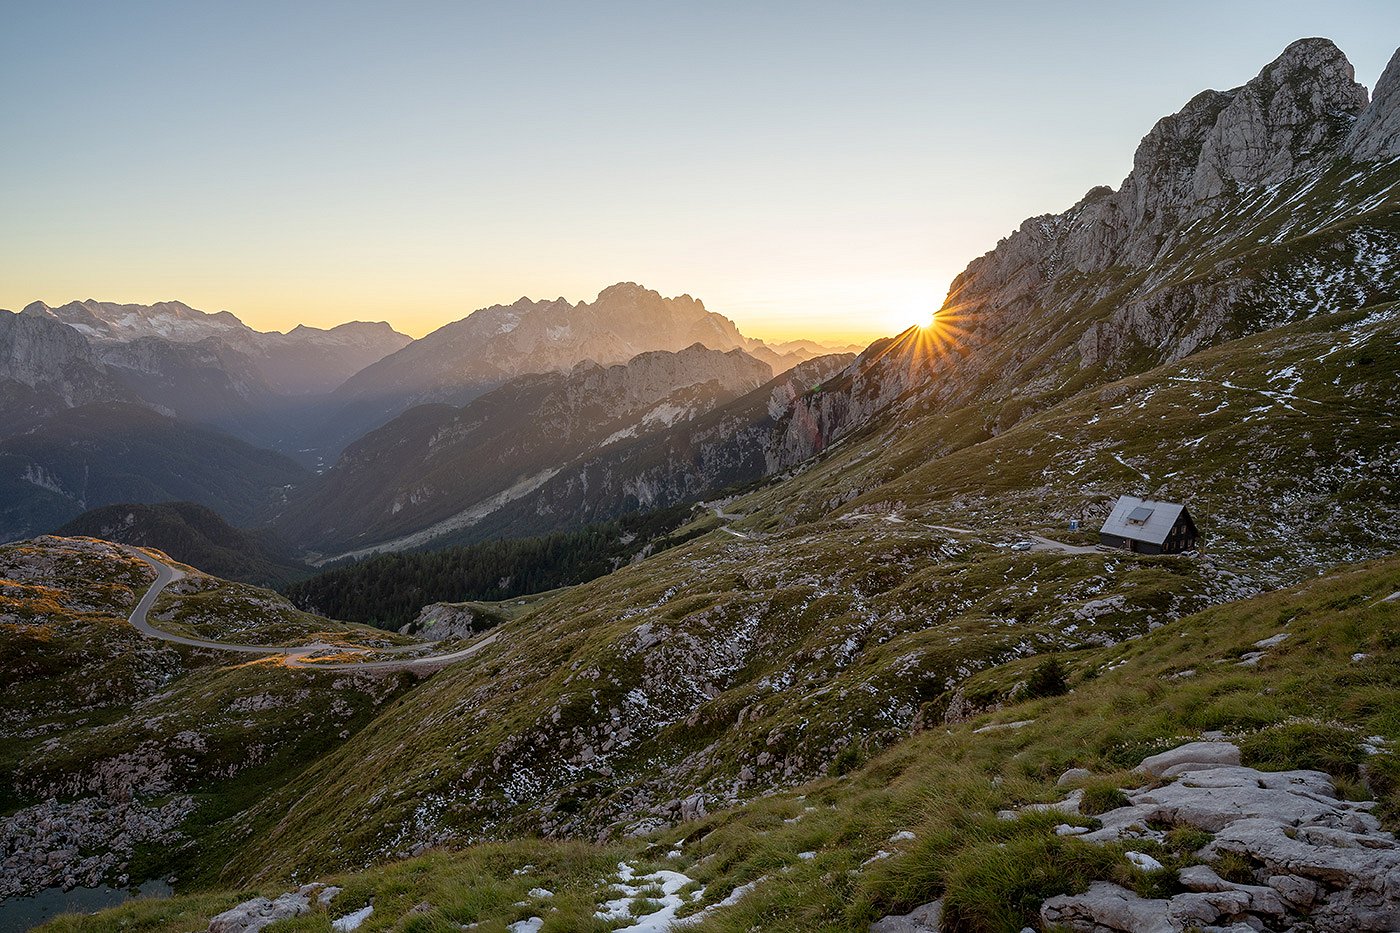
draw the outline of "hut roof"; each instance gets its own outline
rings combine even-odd
[[[1164,543],[1185,508],[1182,504],[1142,499],[1137,497],[1124,495],[1119,498],[1102,528],[1100,533],[1159,545]]]

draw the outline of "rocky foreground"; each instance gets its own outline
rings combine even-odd
[[[1195,853],[1201,861],[1176,873],[1181,892],[1167,898],[1147,898],[1109,881],[1096,881],[1084,893],[1051,897],[1039,909],[1045,928],[1091,933],[1181,933],[1185,931],[1305,931],[1309,933],[1400,930],[1400,845],[1370,812],[1375,803],[1343,801],[1328,774],[1310,770],[1268,772],[1240,766],[1240,748],[1223,740],[1191,743],[1144,760],[1138,770],[1154,780],[1145,787],[1122,790],[1129,804],[1099,814],[1097,830],[1063,823],[1056,832],[1094,843],[1162,842],[1170,830],[1186,827],[1208,833],[1211,840]],[[935,900],[904,916],[887,917],[871,926],[871,933],[937,933],[941,928],[941,902]],[[1059,803],[1024,808],[1079,816],[1083,792],[1077,790]],[[1128,850],[1124,857],[1147,871],[1164,869],[1150,854]],[[1017,811],[1004,811],[1003,818],[1019,818]],[[1071,783],[1081,775],[1065,775]]]

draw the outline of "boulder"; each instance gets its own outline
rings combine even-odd
[[[1088,841],[1103,842],[1126,839],[1160,839],[1167,827],[1188,826],[1215,834],[1198,855],[1211,861],[1230,853],[1261,867],[1257,875],[1265,884],[1228,882],[1207,865],[1189,866],[1178,873],[1185,894],[1149,900],[1108,882],[1097,882],[1082,894],[1054,897],[1042,904],[1041,921],[1077,931],[1145,931],[1298,929],[1318,933],[1400,930],[1400,845],[1368,811],[1374,804],[1339,800],[1330,776],[1311,770],[1265,772],[1238,765],[1238,749],[1223,742],[1196,742],[1146,760],[1141,770],[1164,776],[1180,771],[1178,779],[1164,786],[1126,791],[1130,805],[1100,814],[1101,828],[1080,837]],[[1151,866],[1139,852],[1127,856],[1142,868]]]
[[[941,929],[942,899],[918,906],[908,914],[887,916],[873,923],[870,928],[870,933],[938,933]]]
[[[276,922],[309,913],[311,907],[309,897],[298,892],[290,892],[280,896],[275,900],[259,897],[242,903],[214,917],[207,928],[208,933],[255,933]]]
[[[1189,770],[1222,766],[1239,765],[1241,761],[1239,747],[1227,742],[1193,742],[1147,758],[1134,770],[1154,776],[1162,776],[1170,769],[1174,769],[1174,774],[1181,774]]]

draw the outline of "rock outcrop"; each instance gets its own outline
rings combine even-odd
[[[1369,102],[1366,89],[1354,81],[1354,68],[1336,46],[1326,39],[1302,39],[1290,45],[1283,54],[1246,85],[1232,93],[1202,144],[1192,180],[1192,202],[1204,202],[1241,187],[1275,183],[1334,158],[1337,145]]]
[[[0,821],[0,900],[54,887],[93,886],[124,875],[137,847],[172,843],[181,838],[178,827],[195,807],[191,797],[179,795],[156,807],[131,800],[129,794],[122,800],[99,797],[86,797],[64,804],[55,799],[17,811]]]
[[[1178,874],[1185,892],[1169,898],[1148,899],[1108,882],[1096,882],[1084,893],[1047,899],[1040,912],[1043,923],[1086,933],[1109,931],[1180,931],[1242,924],[1253,929],[1312,931],[1400,930],[1400,846],[1369,811],[1374,804],[1341,800],[1329,775],[1309,770],[1266,772],[1239,765],[1239,748],[1224,742],[1196,742],[1144,760],[1141,771],[1174,781],[1163,785],[1125,791],[1130,804],[1099,815],[1102,827],[1078,837],[1089,842],[1161,840],[1169,828],[1188,827],[1212,834],[1212,840],[1197,854],[1209,863],[1227,854],[1255,867],[1253,881],[1226,881],[1208,865],[1189,866]]]
[[[440,602],[425,606],[414,620],[401,627],[399,631],[429,641],[440,641],[452,638],[468,638],[494,625],[497,620],[480,613],[469,604]]]
[[[1345,143],[1345,151],[1354,159],[1361,161],[1374,161],[1400,157],[1400,49],[1390,60],[1376,86],[1371,104],[1359,117]]]
[[[310,913],[318,905],[324,908],[340,892],[341,888],[316,883],[301,886],[297,891],[284,893],[276,898],[257,897],[241,903],[213,917],[207,928],[207,933],[256,933],[273,924]]]

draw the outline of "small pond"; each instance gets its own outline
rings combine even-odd
[[[62,913],[90,913],[120,904],[134,897],[164,897],[171,893],[171,887],[162,880],[156,879],[144,883],[137,888],[126,889],[103,886],[92,888],[79,887],[65,892],[60,888],[51,888],[29,897],[11,898],[0,902],[0,931],[19,933],[26,931]]]

